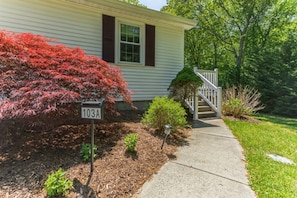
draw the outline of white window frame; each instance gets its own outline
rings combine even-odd
[[[144,23],[140,23],[129,20],[127,20],[119,19],[121,20],[117,20],[116,31],[116,45],[115,43],[116,51],[116,63],[122,65],[140,65],[144,66],[145,62],[145,25]],[[121,40],[121,24],[129,25],[131,26],[135,26],[139,27],[140,31],[140,38],[139,36],[140,42],[140,62],[133,62],[121,61],[120,57],[121,55],[121,48],[120,44]]]

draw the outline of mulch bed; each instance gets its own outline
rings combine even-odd
[[[169,160],[175,158],[174,154],[179,146],[183,143],[183,139],[188,135],[189,130],[178,131],[174,134],[170,135],[165,145],[162,150],[160,149],[164,136],[146,127],[140,123],[142,112],[134,111],[125,111],[118,117],[110,117],[103,121],[96,123],[95,130],[95,144],[99,147],[96,152],[97,156],[94,163],[94,172],[90,176],[90,163],[84,163],[79,153],[82,143],[90,143],[90,124],[85,123],[77,125],[62,125],[49,130],[26,130],[14,136],[4,145],[0,146],[0,197],[14,198],[17,197],[46,197],[46,193],[43,189],[44,183],[48,175],[60,168],[67,171],[67,177],[73,181],[74,185],[70,193],[65,197],[132,197],[147,180],[155,173]],[[130,133],[135,133],[139,135],[139,140],[136,147],[136,152],[127,152],[124,143],[124,137]],[[5,138],[5,134],[1,134],[1,138]]]

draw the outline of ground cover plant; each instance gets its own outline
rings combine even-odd
[[[87,162],[91,160],[91,144],[89,143],[87,144],[82,144],[82,146],[80,152],[81,155],[84,161]],[[99,146],[95,145],[93,147],[94,156],[93,154],[94,160],[97,156],[97,154],[95,152],[97,151],[98,147]]]
[[[140,137],[136,134],[130,133],[125,137],[124,142],[124,143],[128,151],[134,152],[135,150],[136,145],[138,141],[138,137]]]
[[[249,122],[237,120],[225,119],[225,123],[229,126],[233,133],[238,139],[243,147],[247,162],[247,167],[249,174],[249,179],[251,187],[257,194],[259,198],[267,198],[265,197],[277,198],[281,197],[292,198],[296,197],[297,191],[297,165],[290,165],[274,161],[267,156],[267,154],[276,154],[287,158],[293,161],[297,164],[297,119],[284,118],[275,116],[262,115],[255,117],[261,121],[259,122]]]
[[[60,167],[56,172],[50,174],[45,182],[45,187],[44,187],[49,197],[58,197],[65,196],[69,191],[73,184],[73,182],[67,178],[66,177],[67,172],[62,170]]]

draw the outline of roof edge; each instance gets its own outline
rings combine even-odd
[[[97,8],[104,10],[111,11],[123,14],[132,16],[143,19],[150,20],[154,20],[160,22],[183,27],[185,30],[189,30],[195,26],[197,22],[193,20],[165,13],[147,8],[142,7],[130,4],[116,0],[62,0],[65,1],[80,4]]]

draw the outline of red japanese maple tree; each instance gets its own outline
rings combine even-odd
[[[54,40],[46,38],[42,36],[29,33],[22,33],[18,34],[6,31],[0,31],[0,119],[23,118],[48,114],[54,112],[58,113],[67,111],[65,104],[77,102],[84,100],[94,100],[104,98],[106,102],[106,109],[114,112],[114,107],[115,99],[121,98],[132,105],[130,94],[132,93],[127,89],[127,84],[121,74],[119,68],[109,65],[98,57],[86,55],[84,51],[78,48],[70,48],[59,44],[55,44]]]

